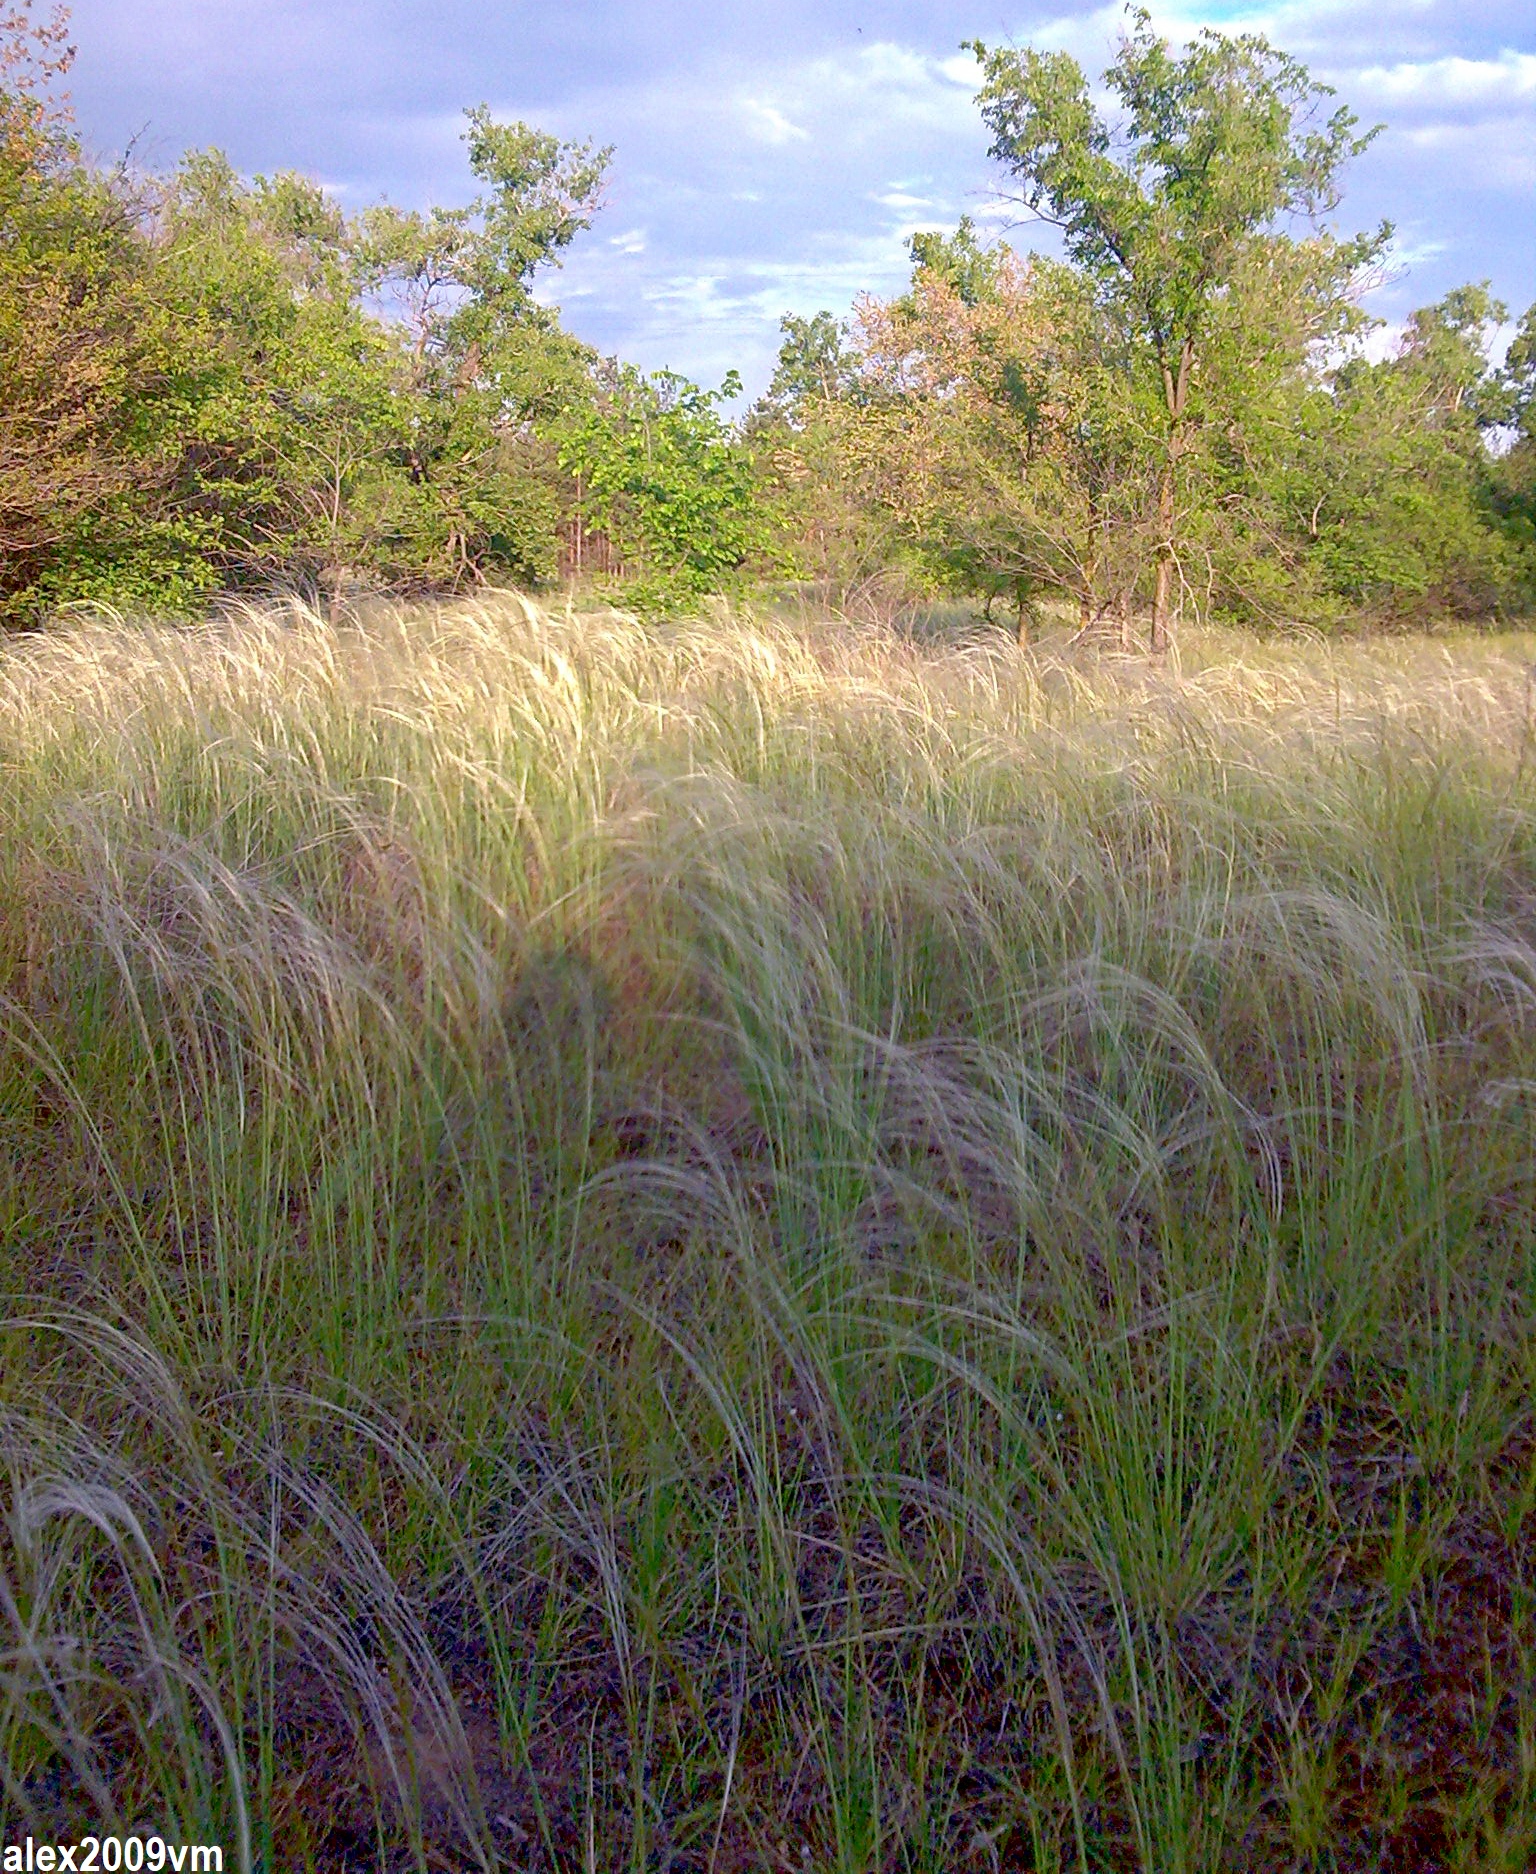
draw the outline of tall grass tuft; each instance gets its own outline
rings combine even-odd
[[[1536,781],[1526,639],[1319,646],[1196,635],[1169,666],[747,615],[661,629],[492,598],[331,626],[294,604],[180,629],[91,624],[10,643],[0,656],[0,1839],[141,1831],[224,1846],[226,1867],[794,1870],[1528,1868],[1536,1858]]]

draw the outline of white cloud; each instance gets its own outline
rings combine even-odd
[[[939,60],[936,68],[944,78],[973,94],[980,88],[982,75],[980,65],[973,53],[965,52]]]
[[[1528,118],[1505,118],[1468,123],[1429,122],[1398,133],[1401,143],[1434,159],[1436,167],[1462,186],[1522,194],[1536,189],[1536,122]]]
[[[1373,328],[1363,336],[1358,345],[1358,354],[1371,363],[1381,363],[1399,355],[1407,328],[1404,323],[1387,321]]]
[[[810,141],[810,133],[790,119],[775,106],[757,98],[742,99],[739,108],[743,127],[754,140],[771,146]]]
[[[640,254],[646,251],[646,238],[644,230],[634,229],[609,237],[608,245],[621,254]]]
[[[1440,240],[1402,241],[1396,239],[1392,245],[1390,260],[1393,265],[1411,268],[1436,259],[1447,250],[1447,242]]]
[[[889,42],[876,42],[847,57],[809,59],[785,79],[800,101],[800,115],[838,126],[844,135],[888,135],[898,127],[974,135],[980,124],[972,102],[974,66],[964,82],[957,80],[952,69],[959,61],[930,57],[917,49]]]
[[[1506,49],[1493,59],[1469,59],[1456,56],[1384,66],[1369,66],[1353,75],[1356,91],[1388,105],[1505,105],[1536,100],[1536,54]]]
[[[1401,355],[1409,327],[1404,321],[1385,321],[1366,334],[1358,346],[1359,354],[1375,364]],[[1501,364],[1518,327],[1513,321],[1493,326],[1487,333],[1487,355],[1495,365]]]
[[[1204,0],[1146,1],[1153,28],[1177,45],[1188,43],[1203,29],[1260,34],[1309,63],[1316,74],[1336,84],[1347,102],[1369,93],[1379,103],[1511,101],[1536,96],[1536,54],[1507,47],[1488,57],[1422,56],[1448,35],[1431,16],[1454,11],[1446,0],[1397,0],[1389,8],[1376,0]],[[1015,39],[1045,50],[1064,50],[1075,56],[1092,79],[1112,61],[1128,20],[1119,0],[1087,9],[1064,11],[1027,27]]]

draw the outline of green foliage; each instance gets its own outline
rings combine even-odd
[[[1346,108],[1335,109],[1320,129],[1309,128],[1331,90],[1312,81],[1305,68],[1255,35],[1230,36],[1205,28],[1182,58],[1152,32],[1149,14],[1136,8],[1119,58],[1103,77],[1124,112],[1119,132],[1096,111],[1082,69],[1068,54],[988,48],[969,41],[983,65],[982,114],[994,138],[991,155],[1008,168],[1029,211],[1062,229],[1069,253],[1127,307],[1138,334],[1171,369],[1184,342],[1199,343],[1212,328],[1221,299],[1257,243],[1283,239],[1289,217],[1329,214],[1339,203],[1338,173],[1374,136],[1354,137],[1355,118]],[[1345,245],[1352,265],[1376,254],[1386,231]]]
[[[963,214],[953,235],[924,230],[912,235],[907,246],[916,274],[943,280],[964,306],[973,308],[998,294],[1007,248],[986,246],[978,239],[972,217]]]
[[[1532,454],[1518,426],[1531,403],[1532,347],[1517,339],[1504,372],[1491,370],[1487,344],[1505,314],[1484,285],[1461,288],[1413,317],[1401,356],[1380,367],[1340,364],[1367,325],[1354,294],[1389,231],[1342,240],[1318,221],[1337,206],[1340,169],[1370,141],[1298,64],[1259,39],[1206,33],[1176,57],[1138,12],[1107,82],[1120,116],[1100,117],[1081,72],[1066,55],[978,49],[984,65],[983,111],[1029,210],[1065,231],[1069,262],[1020,264],[1005,246],[983,247],[972,224],[912,239],[912,286],[890,302],[861,301],[851,328],[789,322],[763,434],[802,474],[796,493],[802,539],[877,537],[871,516],[888,517],[887,555],[908,554],[943,586],[1017,604],[1021,631],[1036,597],[1069,596],[1086,627],[1151,602],[1153,647],[1166,643],[1175,603],[1248,622],[1331,624],[1351,616],[1391,623],[1515,611],[1532,589]]]
[[[1430,396],[1432,412],[1453,415],[1466,411],[1480,428],[1497,428],[1506,422],[1511,412],[1509,387],[1504,374],[1491,368],[1487,352],[1492,331],[1508,320],[1508,308],[1491,295],[1487,280],[1453,289],[1439,303],[1411,313],[1402,347],[1403,358]]]
[[[1536,308],[1535,304],[1526,311],[1507,350],[1499,378],[1495,406],[1501,429],[1499,440],[1504,446],[1492,465],[1491,501],[1515,553],[1519,555],[1527,603],[1536,604]]]
[[[199,390],[187,499],[216,513],[243,576],[300,574],[334,590],[358,581],[397,588],[455,587],[491,576],[537,585],[555,574],[557,505],[551,454],[537,447],[530,427],[582,384],[582,352],[527,295],[532,274],[586,224],[562,192],[579,187],[589,201],[601,170],[578,164],[567,147],[520,126],[498,126],[483,111],[470,114],[475,172],[496,187],[468,209],[409,216],[380,208],[349,226],[313,185],[291,176],[245,188],[217,159],[195,158],[171,200],[167,257],[180,268],[192,316],[211,328],[201,354],[222,366]],[[359,296],[402,293],[408,314],[404,326],[380,324]]]
[[[538,427],[587,394],[590,357],[531,296],[532,281],[591,222],[608,156],[472,110],[465,139],[482,194],[467,207],[410,216],[382,207],[351,223],[315,183],[293,174],[244,180],[218,151],[196,152],[162,180],[99,175],[81,160],[46,92],[69,63],[57,27],[31,26],[22,7],[0,15],[0,532],[0,614],[25,620],[81,600],[137,611],[193,611],[213,590],[300,584],[339,596],[354,588],[449,589],[493,577],[536,585],[556,575],[560,470]]]
[[[487,191],[467,205],[456,209],[435,208],[424,215],[379,204],[362,217],[366,259],[381,281],[394,281],[408,293],[427,296],[434,311],[452,305],[452,289],[474,298],[480,315],[498,311],[515,317],[528,311],[533,275],[552,261],[589,225],[598,207],[611,150],[567,143],[523,123],[499,124],[484,104],[467,111],[465,137],[471,172]]]
[[[1487,616],[1520,602],[1523,579],[1519,538],[1495,525],[1498,471],[1483,434],[1502,423],[1510,408],[1505,384],[1487,357],[1491,329],[1506,316],[1484,285],[1458,288],[1437,304],[1412,314],[1399,357],[1380,364],[1349,366],[1335,376],[1335,442],[1318,476],[1325,483],[1322,536],[1335,592],[1380,614],[1408,619],[1435,615]]]
[[[217,151],[191,156],[159,192],[153,229],[159,286],[179,341],[166,369],[175,396],[165,424],[178,461],[164,509],[197,525],[219,584],[270,583],[286,578],[318,580],[346,556],[353,495],[394,442],[393,349],[386,334],[356,304],[344,219],[314,185],[291,175],[245,183]]]
[[[185,618],[197,617],[221,586],[227,543],[216,516],[176,510],[173,506],[132,494],[105,499],[60,532],[42,571],[22,596],[15,613],[23,622],[76,606],[120,612],[127,616]]]
[[[1536,442],[1536,303],[1525,312],[1507,351],[1501,374],[1505,400],[1502,417],[1515,428],[1521,443]]]
[[[540,269],[553,264],[598,211],[611,150],[563,142],[522,123],[497,124],[483,105],[467,113],[466,143],[472,173],[485,190],[466,206],[419,213],[379,204],[364,211],[357,228],[357,259],[367,289],[396,311],[403,323],[416,385],[444,396],[459,390],[494,392],[507,419],[518,422],[555,414],[581,384],[590,355],[561,332],[555,315],[532,299],[532,281]]]
[[[0,0],[0,620],[31,623],[74,603],[193,614],[217,591],[296,586],[340,603],[351,593],[449,591],[500,580],[537,588],[559,576],[561,530],[576,512],[611,536],[630,604],[665,611],[763,574],[793,574],[848,610],[920,587],[1010,602],[1023,627],[1039,598],[1070,599],[1085,627],[1151,605],[1153,648],[1164,646],[1180,605],[1250,621],[1414,620],[1513,613],[1536,593],[1536,308],[1495,370],[1488,347],[1506,315],[1484,281],[1413,314],[1400,356],[1371,366],[1351,354],[1365,322],[1354,300],[1389,231],[1343,240],[1329,226],[1344,165],[1371,140],[1302,66],[1258,36],[1203,32],[1177,52],[1134,9],[1101,106],[1066,54],[982,46],[981,111],[1025,209],[1063,231],[1067,262],[1025,264],[963,217],[955,230],[914,234],[910,288],[887,303],[860,299],[849,318],[785,316],[773,382],[738,428],[721,409],[739,385],[708,393],[675,375],[601,366],[534,291],[599,212],[611,151],[469,110],[463,133],[474,199],[414,213],[378,204],[352,219],[304,176],[241,177],[219,151],[194,152],[168,177],[103,174],[82,158],[55,93],[72,60],[62,10],[40,21],[28,0]]]
[[[1072,595],[1087,626],[1136,587],[1144,557],[1140,539],[1148,492],[1140,460],[1147,388],[1112,310],[1103,306],[1080,269],[1038,259],[1025,263],[1004,247],[981,251],[963,223],[953,244],[933,239],[917,250],[911,289],[885,306],[867,301],[860,319],[864,374],[875,416],[868,445],[885,467],[880,493],[946,587],[1013,602],[1023,633],[1034,598],[1048,591]]]
[[[1332,92],[1261,37],[1204,31],[1177,57],[1139,8],[1105,83],[1121,109],[1118,123],[1100,115],[1082,70],[1070,55],[969,44],[983,64],[982,114],[994,138],[990,154],[1007,168],[1028,211],[1062,230],[1068,252],[1118,316],[1129,344],[1143,354],[1161,387],[1161,413],[1147,447],[1159,462],[1153,645],[1167,642],[1175,579],[1189,580],[1188,460],[1199,447],[1201,426],[1222,421],[1258,366],[1299,365],[1308,348],[1348,330],[1354,316],[1348,290],[1357,273],[1381,254],[1391,230],[1342,241],[1317,225],[1338,204],[1340,171],[1371,139],[1354,135],[1355,119],[1344,107],[1322,116]],[[1247,339],[1256,328],[1277,338],[1256,355]]]
[[[1502,373],[1491,367],[1487,347],[1502,310],[1482,286],[1467,286],[1412,314],[1397,356],[1372,364],[1359,356],[1286,380],[1246,424],[1241,450],[1228,443],[1212,451],[1201,539],[1211,565],[1218,608],[1239,619],[1331,623],[1348,618],[1395,624],[1426,623],[1447,617],[1486,618],[1520,610],[1527,599],[1533,559],[1515,516],[1500,513],[1507,465],[1487,443],[1510,407]]]
[[[749,416],[749,428],[762,431],[777,421],[798,427],[814,404],[853,394],[857,381],[857,362],[848,347],[846,324],[824,309],[808,320],[788,313],[780,319],[781,343],[770,385]]]
[[[638,575],[629,597],[642,610],[665,610],[731,587],[765,543],[752,455],[721,414],[721,407],[740,394],[740,380],[731,372],[718,391],[707,391],[671,372],[644,375],[625,365],[611,371],[603,396],[566,423],[559,446],[560,465],[578,480],[580,505],[595,524],[606,532]]]
[[[85,165],[47,91],[71,60],[58,28],[32,24],[24,7],[0,16],[0,619],[26,615],[26,595],[77,539],[93,539],[98,516],[161,481],[166,466],[157,448],[155,411],[163,402],[164,325],[151,287],[149,258],[130,200]]]
[[[868,456],[859,461],[854,432],[871,394],[853,324],[823,309],[807,320],[788,313],[780,319],[781,345],[769,388],[746,415],[742,434],[754,453],[765,536],[772,540],[776,569],[832,604],[863,609],[866,599],[882,605],[887,594],[901,592],[915,568],[910,543],[871,491],[879,470]]]

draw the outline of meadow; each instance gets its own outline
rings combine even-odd
[[[187,628],[85,623],[8,641],[0,671],[0,1839],[139,1830],[223,1846],[230,1869],[905,1870],[1529,1869],[1536,1846],[1536,638],[1485,635],[1326,644],[1189,631],[1171,659],[740,613],[665,628],[492,597],[329,625],[292,604]]]

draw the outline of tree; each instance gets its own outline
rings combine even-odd
[[[553,448],[538,439],[534,427],[587,387],[587,354],[530,295],[534,275],[586,225],[604,160],[520,125],[500,126],[481,110],[468,115],[472,165],[491,191],[466,208],[407,215],[381,206],[350,222],[312,181],[293,175],[243,180],[217,151],[195,153],[157,189],[153,233],[161,291],[187,338],[177,358],[177,475],[158,519],[166,535],[192,535],[213,583],[314,582],[338,604],[348,586],[451,589],[495,575],[535,584],[556,572],[558,505]],[[363,302],[369,294],[394,316],[381,318]]]
[[[643,609],[661,609],[719,591],[737,575],[763,539],[752,455],[721,415],[721,407],[740,393],[740,380],[731,372],[718,391],[707,391],[674,373],[641,374],[631,367],[614,365],[599,399],[567,421],[559,447],[561,467],[579,479],[583,506],[591,520],[607,534],[639,576],[631,595]]]
[[[1492,332],[1508,320],[1508,308],[1492,296],[1488,280],[1456,288],[1434,305],[1410,313],[1399,355],[1431,398],[1433,410],[1452,416],[1465,409],[1481,429],[1502,426],[1510,413],[1505,378],[1489,363],[1488,350]]]
[[[1181,498],[1185,459],[1220,392],[1211,370],[1224,344],[1266,313],[1266,297],[1282,280],[1293,353],[1327,338],[1348,319],[1350,284],[1383,250],[1391,229],[1340,241],[1320,226],[1338,205],[1340,169],[1375,135],[1355,136],[1355,117],[1345,108],[1321,115],[1331,91],[1258,35],[1230,37],[1205,29],[1181,57],[1153,33],[1147,12],[1135,9],[1118,58],[1103,76],[1123,115],[1117,125],[1099,115],[1081,67],[1068,54],[969,46],[983,65],[979,105],[993,137],[990,154],[1010,172],[1027,211],[1061,230],[1066,247],[1152,368],[1162,398],[1156,445],[1158,488],[1152,648],[1169,643],[1174,583],[1187,537]],[[1292,232],[1299,220],[1309,227],[1304,239]]]
[[[351,497],[358,478],[386,458],[394,436],[390,391],[393,350],[386,333],[359,308],[346,219],[316,184],[293,174],[243,180],[219,151],[188,155],[175,173],[153,185],[152,240],[156,294],[174,338],[163,362],[160,428],[175,471],[152,516],[166,541],[182,536],[205,566],[209,583],[224,586],[289,582],[333,584],[345,549]],[[124,532],[143,523],[125,515]]]
[[[560,474],[548,426],[570,406],[591,402],[593,357],[534,296],[537,279],[591,222],[609,155],[471,110],[465,136],[480,195],[466,207],[412,215],[382,206],[350,221],[318,185],[298,175],[243,178],[217,150],[192,153],[168,177],[104,174],[82,160],[55,92],[71,61],[64,10],[34,18],[31,0],[0,0],[0,614],[30,620],[77,599],[136,609],[189,610],[217,588],[307,583],[338,597],[349,585],[452,588],[497,574],[534,584],[557,571]]]
[[[771,384],[749,414],[749,428],[764,430],[777,422],[800,428],[807,408],[850,394],[856,381],[856,364],[847,347],[846,326],[829,311],[821,309],[810,320],[787,313],[780,319],[781,343]]]
[[[401,396],[409,410],[408,487],[395,489],[389,511],[395,539],[405,558],[436,582],[461,583],[496,565],[513,578],[536,584],[556,572],[559,499],[555,450],[545,435],[568,410],[589,404],[594,354],[562,329],[557,313],[534,299],[534,282],[590,223],[600,207],[610,150],[563,141],[522,123],[499,124],[483,105],[466,113],[465,138],[472,172],[484,188],[468,206],[417,213],[380,205],[363,212],[355,246],[365,289],[397,317],[406,344]]]
[[[1536,303],[1525,313],[1509,346],[1501,373],[1502,407],[1507,447],[1498,460],[1495,476],[1495,500],[1509,528],[1514,532],[1526,559],[1528,589],[1536,590]]]
[[[944,585],[1015,602],[1021,639],[1040,591],[1070,594],[1086,630],[1114,604],[1124,614],[1140,571],[1140,525],[1146,494],[1137,470],[1138,414],[1123,344],[1079,272],[1055,262],[1021,259],[1005,247],[982,249],[964,221],[954,237],[929,234],[913,240],[914,275],[908,292],[890,301],[860,300],[854,326],[862,395],[845,422],[845,452],[861,464],[864,486],[897,516],[905,534]]]
[[[51,94],[73,59],[62,8],[40,21],[24,0],[0,9],[0,615],[27,617],[30,591],[101,508],[159,480],[165,468],[133,421],[155,383],[162,333],[148,282],[150,257],[125,192],[84,166],[69,130],[67,113]]]
[[[1004,245],[989,247],[978,239],[972,217],[963,214],[952,236],[936,231],[918,231],[908,241],[908,250],[914,266],[914,279],[927,278],[944,282],[963,306],[974,309],[997,296],[1012,252]]]
[[[1262,410],[1247,412],[1235,431],[1243,447],[1213,446],[1208,453],[1213,486],[1206,547],[1217,563],[1223,610],[1245,619],[1298,619],[1323,626],[1349,616],[1399,626],[1445,617],[1485,618],[1520,604],[1522,546],[1518,518],[1499,511],[1505,459],[1488,447],[1509,413],[1507,391],[1487,354],[1501,309],[1483,286],[1468,286],[1411,315],[1397,355],[1377,361],[1350,354],[1281,381]]]
[[[600,208],[610,149],[562,141],[522,123],[499,124],[482,105],[466,113],[465,137],[472,173],[486,187],[468,206],[418,213],[380,204],[364,211],[359,224],[358,254],[367,288],[402,319],[420,385],[435,376],[440,388],[474,382],[500,390],[513,417],[526,417],[546,403],[547,377],[568,381],[587,356],[559,331],[558,317],[532,297],[538,271],[554,264]],[[529,370],[529,351],[537,353],[537,369]]]
[[[1506,402],[1504,412],[1505,419],[1516,435],[1515,447],[1536,443],[1536,304],[1532,304],[1525,313],[1507,349],[1501,375]]]

